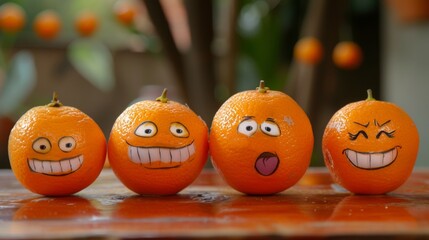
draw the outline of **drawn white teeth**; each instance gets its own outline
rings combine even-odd
[[[33,172],[40,173],[47,175],[54,175],[52,176],[64,175],[69,174],[76,171],[77,170],[82,166],[83,162],[83,156],[81,155],[76,157],[68,159],[64,159],[59,161],[47,160],[29,159],[28,163],[30,168]]]
[[[166,163],[179,164],[184,162],[191,158],[195,153],[195,148],[194,143],[193,143],[181,148],[174,148],[152,147],[141,147],[129,146],[129,157],[132,162],[139,164],[149,164],[157,162]]]
[[[159,152],[160,152],[160,158],[161,162],[166,163],[170,163],[171,161],[171,159],[170,150],[166,148],[161,148]]]
[[[172,158],[172,162],[180,162],[181,160],[181,156],[180,149],[170,149],[171,156]]]
[[[181,148],[180,150],[181,158],[181,162],[182,162],[186,161],[189,157],[189,149],[187,148]]]
[[[396,146],[395,148],[384,152],[375,152],[371,153],[363,152],[358,152],[353,150],[347,149],[344,152],[347,157],[351,163],[355,166],[359,168],[366,169],[376,169],[384,167],[390,165],[396,158],[398,154],[398,150]]]

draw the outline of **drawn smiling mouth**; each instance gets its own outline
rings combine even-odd
[[[345,149],[343,152],[351,163],[356,167],[363,169],[370,170],[378,169],[386,167],[393,163],[396,159],[398,154],[398,149],[401,149],[400,145],[386,151],[380,152],[360,152],[349,149]]]
[[[51,176],[61,176],[70,174],[78,170],[82,165],[84,160],[83,155],[81,155],[71,158],[64,159],[57,161],[51,160],[29,159],[28,164],[31,170],[31,171]]]
[[[195,151],[195,146],[193,142],[188,145],[178,148],[156,147],[143,147],[133,146],[129,144],[128,151],[129,159],[133,162],[137,164],[141,164],[143,167],[151,169],[160,169],[175,168],[181,166],[185,162],[193,158]]]

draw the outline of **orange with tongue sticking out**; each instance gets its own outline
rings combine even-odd
[[[224,103],[215,115],[212,124],[210,135],[210,151],[213,164],[229,185],[237,190],[247,194],[272,194],[280,192],[294,185],[304,174],[309,164],[314,140],[311,125],[307,116],[300,106],[291,98],[282,92],[270,90],[264,86],[265,82],[261,81],[260,86],[255,90],[246,91],[235,94]]]

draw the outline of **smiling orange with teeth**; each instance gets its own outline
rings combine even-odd
[[[178,167],[194,157],[195,153],[195,145],[193,140],[189,139],[189,132],[185,126],[179,122],[174,122],[169,125],[171,126],[161,126],[166,130],[167,134],[163,134],[166,139],[170,138],[169,142],[173,141],[174,142],[181,143],[177,145],[167,146],[169,144],[162,144],[159,146],[153,146],[149,143],[145,145],[145,139],[150,140],[154,139],[158,132],[158,127],[153,121],[145,121],[135,129],[134,135],[131,135],[126,141],[128,145],[128,154],[129,160],[145,168],[152,169],[165,169]]]
[[[396,159],[398,155],[398,150],[402,147],[399,145],[392,145],[387,147],[387,149],[383,149],[380,151],[374,151],[370,152],[360,151],[348,148],[343,150],[343,152],[351,163],[356,167],[369,170],[374,169],[378,169],[386,167],[393,163]],[[364,124],[357,122],[353,122],[356,126],[355,133],[348,132],[349,137],[350,141],[357,141],[359,138],[368,139],[371,137],[375,139],[373,144],[377,144],[377,141],[383,140],[383,138],[394,138],[396,130],[389,128],[389,124],[392,120],[388,120],[381,124],[374,118],[374,121],[370,121]],[[369,137],[367,132],[372,133],[373,136],[369,135]],[[389,141],[389,139],[384,139],[385,142]]]
[[[18,180],[27,188],[33,192],[44,195],[53,196],[60,196],[73,194],[89,186],[98,176],[103,168],[106,152],[106,141],[103,133],[95,121],[79,110],[69,106],[63,106],[55,96],[50,104],[32,108],[19,119],[11,132],[9,140],[9,157],[12,169]]]
[[[143,194],[165,195],[177,193],[194,181],[202,169],[207,159],[208,149],[208,128],[202,119],[186,106],[166,99],[166,90],[164,90],[163,95],[155,101],[149,100],[138,102],[127,108],[117,119],[112,129],[108,144],[108,154],[111,167],[123,184],[136,193]]]
[[[367,100],[352,103],[347,105],[334,114],[327,126],[323,135],[322,148],[325,162],[335,181],[350,191],[359,194],[380,194],[392,191],[404,183],[412,171],[417,156],[419,141],[418,131],[412,119],[401,109],[392,103],[374,100],[369,89]]]
[[[83,164],[84,158],[82,154],[76,156],[59,159],[53,159],[31,158],[28,159],[28,165],[33,172],[42,174],[50,176],[58,176],[67,175],[72,173],[80,169]],[[51,141],[47,138],[43,137],[39,137],[33,142],[32,147],[35,152],[42,154],[46,154],[50,153],[53,147]],[[76,146],[76,141],[73,137],[69,136],[64,136],[59,139],[58,144],[58,148],[64,153],[68,153],[74,150]]]

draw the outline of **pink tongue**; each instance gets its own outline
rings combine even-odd
[[[264,176],[268,176],[272,174],[276,171],[279,161],[280,160],[276,157],[278,156],[272,156],[268,157],[261,157],[256,160],[255,167],[258,173],[259,173]]]

